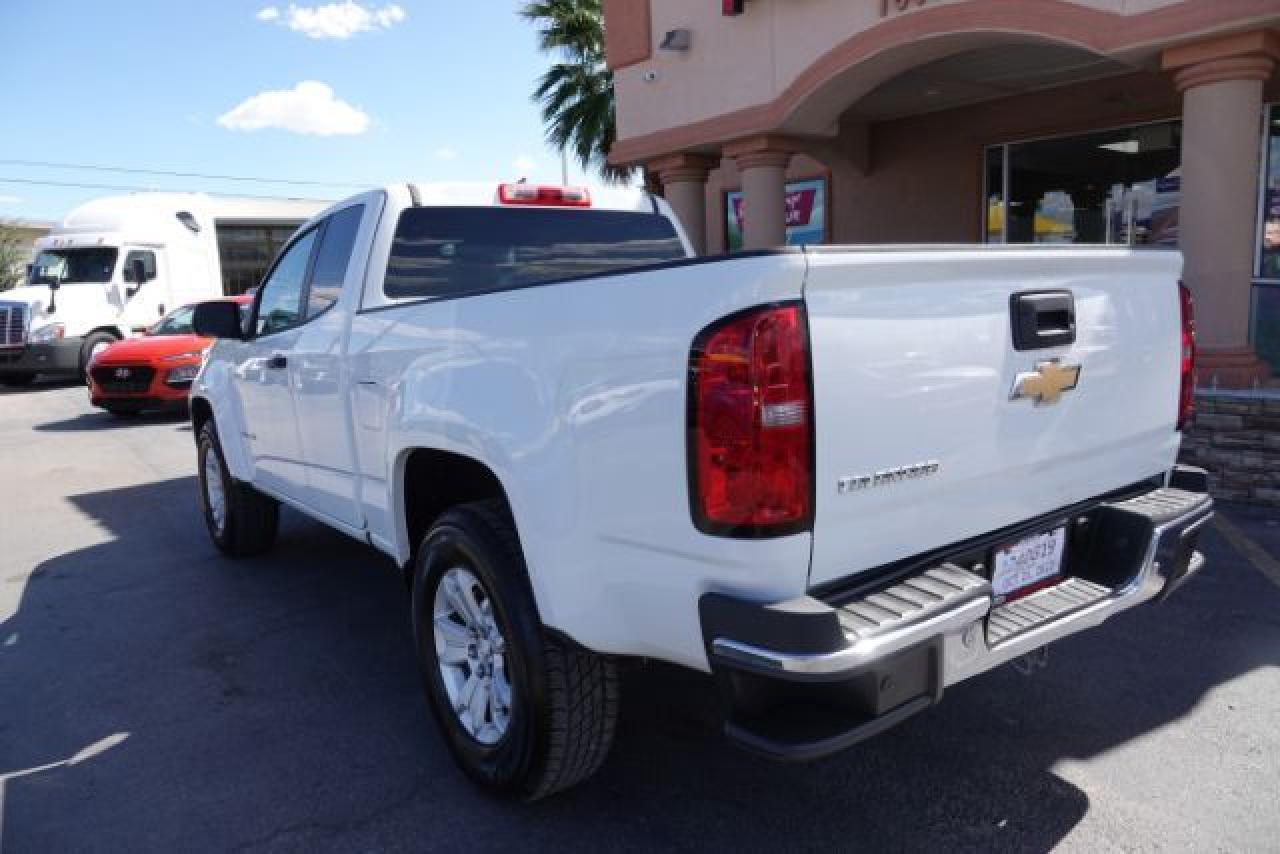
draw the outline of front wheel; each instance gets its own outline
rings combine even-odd
[[[201,428],[198,447],[198,470],[202,510],[210,537],[221,551],[232,557],[246,557],[266,551],[274,542],[278,527],[278,505],[276,501],[231,477],[226,465],[212,420]]]
[[[419,668],[437,724],[455,760],[470,777],[491,792],[533,801],[579,783],[600,768],[612,743],[619,702],[618,682],[613,661],[545,633],[537,615],[513,521],[503,502],[487,501],[463,505],[444,514],[425,536],[414,570],[412,617]]]
[[[86,336],[81,346],[79,361],[79,372],[81,380],[87,385],[89,378],[88,373],[91,360],[119,340],[114,335],[104,332],[95,332]]]

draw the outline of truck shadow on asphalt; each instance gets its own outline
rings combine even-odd
[[[34,384],[27,386],[8,386],[0,384],[0,396],[36,395],[47,393],[57,392],[78,386],[83,387],[83,383],[76,379],[63,379],[38,379]]]
[[[188,412],[179,410],[146,412],[123,416],[117,416],[103,410],[96,409],[66,419],[41,423],[32,427],[36,432],[58,433],[95,432],[106,430],[135,428],[140,425],[151,424],[169,424],[190,429]]]
[[[949,691],[942,704],[865,745],[813,765],[779,765],[741,753],[720,741],[710,680],[674,668],[638,665],[624,670],[624,712],[612,756],[598,776],[575,790],[534,806],[502,804],[479,795],[452,764],[429,718],[414,666],[403,585],[384,557],[311,521],[286,512],[277,548],[261,558],[236,563],[220,557],[207,541],[196,506],[194,477],[70,497],[75,508],[102,526],[104,542],[42,561],[33,573],[0,580],[25,586],[17,612],[0,627],[0,850],[221,850],[241,846],[270,848],[637,849],[1049,849],[1074,828],[1091,808],[1087,795],[1051,770],[1059,760],[1093,757],[1185,716],[1214,687],[1280,659],[1280,593],[1215,540],[1215,564],[1168,604],[1125,614],[1091,634],[1055,646],[1048,669],[1032,680],[1005,668]],[[58,764],[88,747],[92,755],[70,764]]]

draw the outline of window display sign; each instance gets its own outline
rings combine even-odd
[[[827,181],[823,178],[789,182],[786,187],[786,245],[822,244],[826,239]],[[747,214],[745,200],[742,191],[731,191],[726,194],[727,245],[728,251],[737,251],[743,248],[743,222]]]

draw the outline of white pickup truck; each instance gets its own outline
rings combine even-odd
[[[713,674],[722,686],[729,739],[763,755],[791,759],[824,756],[873,735],[936,702],[945,688],[1173,590],[1202,566],[1196,537],[1213,510],[1204,473],[1174,464],[1192,395],[1194,343],[1177,253],[1083,248],[804,248],[697,259],[666,203],[637,193],[606,200],[572,188],[509,185],[470,194],[402,184],[353,197],[301,227],[265,279],[246,325],[230,302],[199,305],[196,329],[219,338],[191,392],[203,513],[216,546],[233,556],[260,552],[273,543],[280,501],[383,551],[405,571],[421,677],[443,737],[462,768],[487,788],[531,800],[579,782],[598,768],[610,747],[620,697],[615,666],[624,658],[654,658]]]

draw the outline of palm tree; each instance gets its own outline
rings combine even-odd
[[[630,179],[633,169],[609,164],[607,159],[616,137],[613,75],[606,65],[603,23],[600,0],[542,0],[525,3],[520,10],[521,16],[537,25],[540,49],[558,58],[539,79],[532,98],[540,104],[548,141],[558,149],[569,153],[586,169],[596,168],[606,181],[620,183]]]

